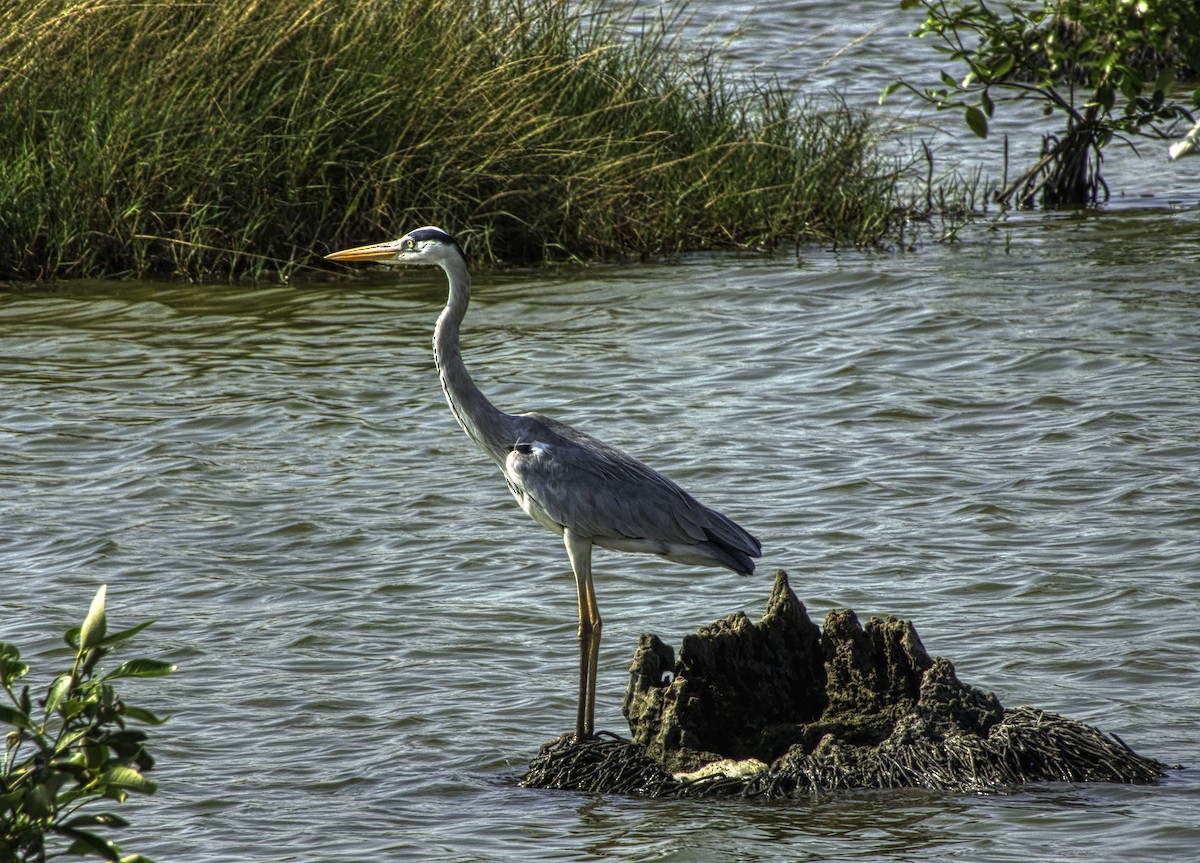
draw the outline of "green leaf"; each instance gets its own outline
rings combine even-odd
[[[967,124],[971,130],[976,136],[982,139],[986,139],[988,135],[988,121],[983,111],[979,108],[975,106],[969,106],[965,112],[965,119]]]
[[[900,80],[896,80],[887,85],[880,95],[878,100],[880,104],[889,96],[902,86],[904,85],[904,82]]]
[[[128,717],[152,725],[159,725],[163,724],[169,720],[169,716],[160,717],[146,709],[126,704],[124,708],[124,714]]]
[[[152,625],[155,621],[146,621],[127,629],[108,635],[102,639],[99,646],[111,646],[129,639],[143,630]]]
[[[6,689],[10,689],[22,677],[28,672],[29,668],[27,664],[20,661],[20,655],[14,649],[11,654],[0,653],[0,684]],[[4,645],[10,647],[12,645]]]
[[[58,808],[59,789],[66,784],[67,778],[65,773],[53,773],[40,781],[36,785],[32,785],[25,796],[25,810],[36,819],[47,819],[54,816],[55,812]]]
[[[80,628],[80,637],[79,650],[84,651],[99,646],[105,635],[106,629],[106,615],[105,611],[106,585],[101,585],[92,601],[89,611]]]
[[[89,737],[92,731],[91,727],[84,727],[82,728],[77,728],[64,734],[59,741],[58,748],[59,752],[64,752],[70,749]]]
[[[55,810],[55,797],[58,790],[49,782],[42,782],[29,788],[25,796],[25,809],[34,819],[42,819],[51,817]]]
[[[55,825],[54,831],[73,840],[68,852],[80,856],[98,856],[109,861],[117,861],[121,859],[120,849],[110,841],[94,833],[65,825]]]
[[[115,766],[102,773],[98,779],[100,784],[116,788],[121,788],[152,795],[157,789],[157,783],[147,779],[140,773],[132,768],[121,766]]]
[[[15,645],[5,642],[0,642],[0,682],[5,688],[9,688],[16,680],[28,673],[28,665],[20,661],[20,652]]]
[[[60,704],[59,709],[64,719],[70,720],[84,712],[87,709],[89,701],[85,698],[81,698],[74,697],[64,699]]]
[[[143,750],[148,737],[145,731],[127,728],[121,731],[109,734],[105,740],[105,745],[113,751],[122,764],[128,764],[130,760],[134,760],[138,768],[144,771],[150,768],[153,764],[153,759]]]
[[[12,726],[29,731],[33,730],[34,724],[28,714],[9,706],[0,704],[0,721]]]
[[[100,826],[119,828],[128,827],[130,823],[125,819],[112,813],[96,813],[76,816],[65,822],[62,826],[69,827]]]
[[[134,677],[145,678],[166,676],[178,669],[174,664],[159,660],[145,658],[129,660],[110,672],[104,675],[102,679],[109,680],[125,677]]]
[[[52,714],[70,691],[75,682],[74,676],[69,674],[58,677],[50,687],[45,704],[45,710],[47,715]]]
[[[1140,94],[1142,87],[1142,83],[1140,79],[1130,75],[1125,75],[1120,78],[1119,83],[1119,88],[1122,94],[1126,99],[1131,100],[1135,99]]]

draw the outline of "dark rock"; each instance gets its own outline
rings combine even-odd
[[[891,617],[870,619],[864,629],[852,610],[830,612],[826,617],[822,642],[827,672],[826,692],[828,704],[821,727],[836,727],[842,737],[865,743],[878,743],[888,735],[898,718],[913,709],[919,697],[923,672],[933,664],[910,622]]]
[[[923,675],[916,711],[930,719],[936,717],[954,727],[985,737],[992,727],[1004,719],[1004,710],[994,693],[985,693],[958,680],[951,662],[938,656]]]
[[[633,741],[563,738],[545,746],[521,783],[532,786],[668,796],[760,795],[782,797],[818,789],[912,787],[965,790],[993,790],[1041,780],[1151,782],[1161,777],[1166,765],[1138,755],[1120,742],[1085,724],[1028,707],[1005,710],[996,697],[959,680],[949,660],[928,656],[911,622],[891,617],[870,619],[863,627],[851,610],[830,612],[819,631],[779,570],[764,617],[755,624],[739,612],[684,638],[678,654],[653,635],[643,635],[634,657],[624,707]]]
[[[670,647],[651,634],[643,636],[635,653],[623,710],[634,740],[672,770],[688,770],[719,758],[772,760],[798,739],[796,722],[816,720],[826,708],[825,673],[819,628],[809,619],[804,606],[788,586],[786,575],[780,570],[764,617],[755,625],[741,611],[683,638],[677,662]]]

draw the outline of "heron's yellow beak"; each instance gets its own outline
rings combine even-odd
[[[334,252],[325,256],[325,259],[335,261],[381,261],[395,258],[399,249],[396,240],[382,243],[372,244]]]

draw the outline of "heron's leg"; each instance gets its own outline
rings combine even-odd
[[[599,647],[602,625],[591,575],[591,540],[577,536],[569,530],[564,530],[564,542],[571,561],[576,581],[579,613],[580,668],[579,693],[576,734],[579,739],[592,735],[594,728],[594,709]]]
[[[594,720],[597,683],[599,650],[601,638],[601,629],[598,617],[593,625],[592,635],[587,644],[588,655],[587,659],[588,671],[588,677],[584,734],[589,737],[594,734]]]

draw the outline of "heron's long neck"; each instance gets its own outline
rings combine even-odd
[[[503,465],[513,441],[509,439],[509,416],[496,408],[476,386],[463,362],[459,345],[460,325],[466,313],[470,297],[470,275],[465,261],[453,260],[443,264],[449,281],[450,289],[447,305],[437,320],[433,340],[434,355],[442,386],[451,410],[459,424],[473,441],[496,462]]]

